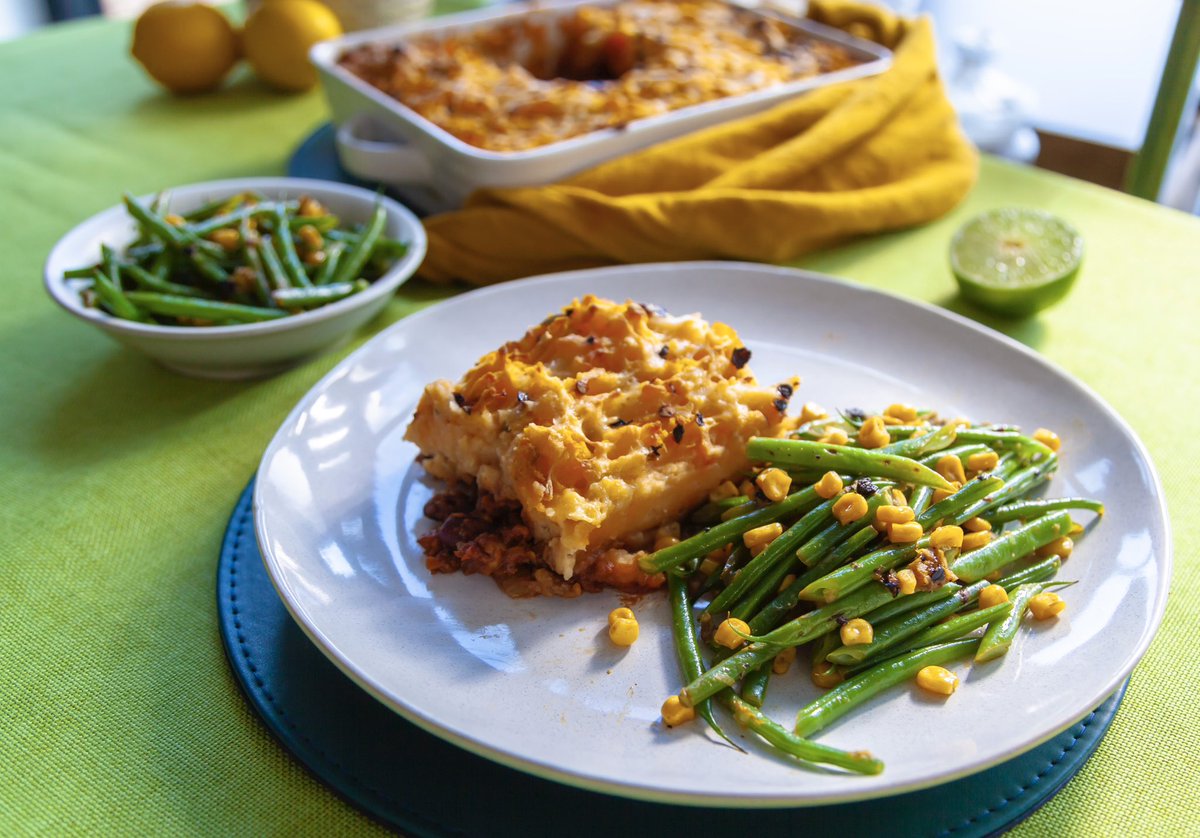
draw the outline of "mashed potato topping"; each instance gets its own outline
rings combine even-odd
[[[746,467],[745,444],[749,437],[782,433],[787,423],[785,412],[796,380],[769,389],[758,384],[747,366],[750,355],[732,328],[720,323],[709,324],[696,315],[676,317],[632,300],[621,304],[588,295],[478,361],[457,384],[442,379],[427,386],[405,436],[420,447],[423,466],[432,475],[448,481],[474,481],[481,493],[516,502],[546,565],[568,581],[581,567],[612,576],[612,558],[596,559],[615,545],[638,545],[640,535],[674,520],[704,500],[711,490]]]

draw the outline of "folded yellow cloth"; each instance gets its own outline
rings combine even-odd
[[[756,115],[714,127],[613,160],[557,184],[539,187],[479,190],[462,209],[426,219],[430,250],[419,274],[436,281],[465,280],[480,285],[535,274],[612,264],[713,258],[784,262],[853,236],[905,227],[931,220],[951,209],[973,185],[979,160],[962,133],[937,75],[933,36],[928,19],[903,20],[880,8],[841,0],[811,0],[808,16],[892,48],[892,67],[881,75],[822,88]]]

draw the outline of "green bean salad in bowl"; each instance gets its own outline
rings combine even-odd
[[[248,377],[273,372],[338,342],[379,312],[396,288],[414,273],[425,253],[425,236],[417,218],[387,197],[354,186],[306,179],[262,178],[195,184],[144,197],[125,194],[121,204],[84,222],[60,241],[46,262],[45,281],[51,296],[67,310],[178,372],[208,377]]]

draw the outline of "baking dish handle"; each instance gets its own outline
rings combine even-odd
[[[426,157],[417,149],[381,131],[375,122],[363,114],[355,114],[339,126],[336,137],[337,153],[342,166],[352,174],[365,180],[378,181],[390,184],[414,184],[429,183],[432,179],[432,170]]]

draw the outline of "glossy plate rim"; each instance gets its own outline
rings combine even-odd
[[[338,363],[306,392],[282,423],[266,449],[257,472],[253,502],[255,533],[268,575],[287,610],[308,638],[344,673],[368,693],[422,729],[471,752],[529,774],[589,790],[647,801],[702,807],[769,808],[829,805],[896,795],[935,786],[994,767],[1041,744],[1080,721],[1117,690],[1146,653],[1163,620],[1173,567],[1173,544],[1162,482],[1146,447],[1131,426],[1086,383],[1024,344],[977,322],[934,305],[817,272],[763,264],[721,261],[695,261],[611,266],[541,275],[471,290],[435,304],[395,322]],[[1163,549],[1155,564],[1160,569],[1151,610],[1132,651],[1093,694],[1072,700],[1072,709],[1059,715],[1053,724],[1021,744],[922,780],[867,790],[847,784],[845,793],[806,797],[735,795],[713,792],[684,794],[654,787],[605,781],[557,768],[554,764],[527,754],[496,748],[459,731],[437,724],[380,687],[356,662],[347,658],[298,600],[285,571],[264,535],[267,522],[262,501],[264,465],[282,438],[311,402],[360,358],[370,355],[376,343],[419,322],[451,315],[455,308],[509,292],[514,287],[565,285],[571,293],[589,293],[571,284],[618,274],[725,270],[788,276],[798,282],[836,286],[841,292],[875,298],[887,305],[914,308],[951,322],[1024,357],[1081,393],[1122,433],[1146,473],[1153,493],[1146,506],[1154,511]]]

